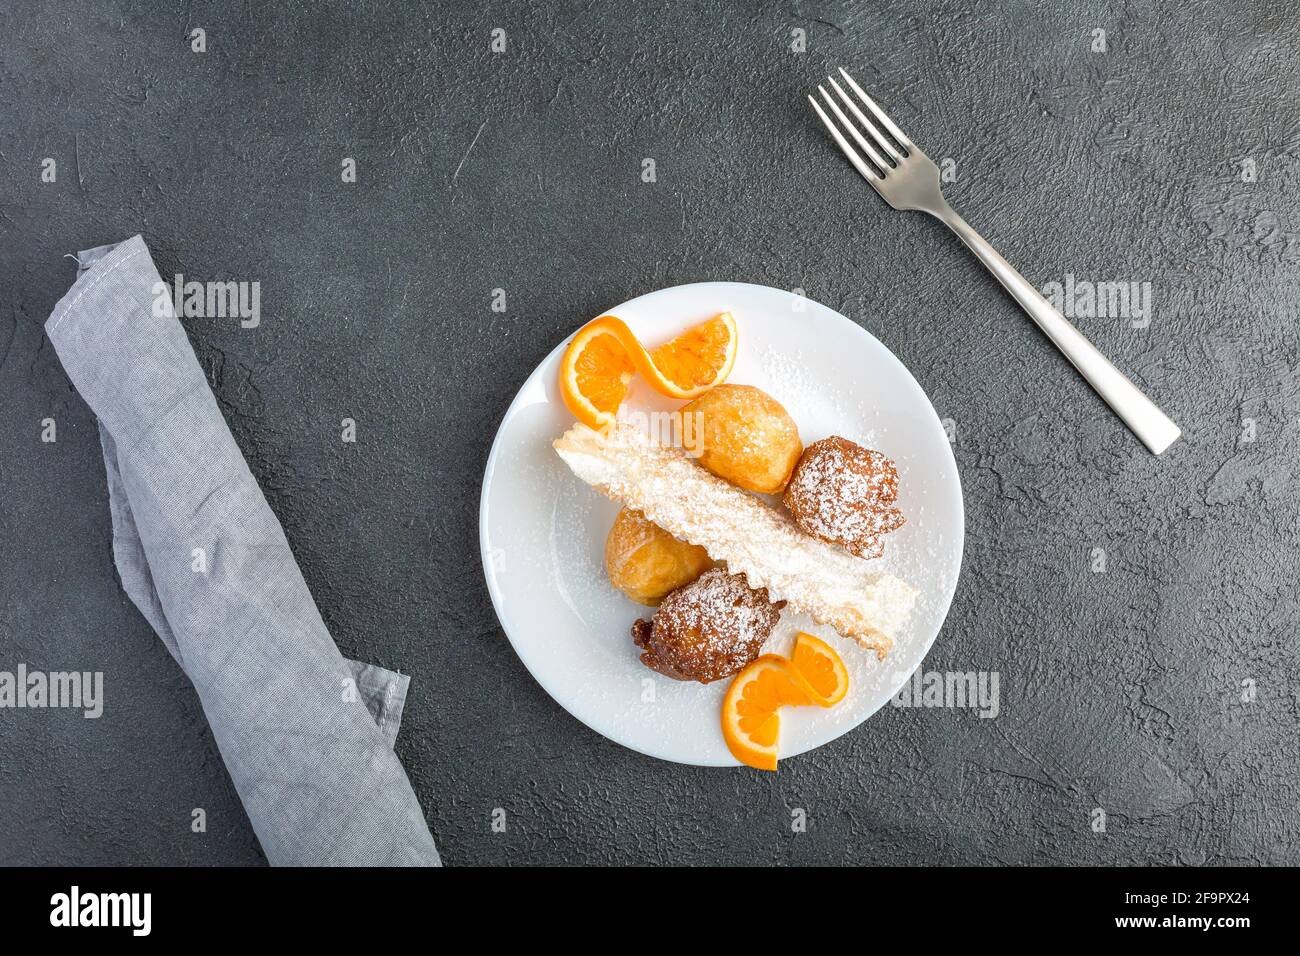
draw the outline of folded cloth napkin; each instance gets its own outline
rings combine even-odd
[[[78,279],[50,316],[45,328],[72,382],[98,418],[112,515],[114,557],[124,588],[193,683],[235,786],[268,859],[274,865],[440,865],[439,856],[407,776],[393,750],[409,680],[400,674],[343,659],[323,622],[279,525],[229,431],[143,240],[140,236],[78,254]]]

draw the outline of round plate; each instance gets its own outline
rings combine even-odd
[[[887,538],[882,565],[918,588],[919,598],[910,623],[885,661],[801,616],[786,611],[765,650],[788,654],[797,630],[814,632],[836,647],[850,671],[850,692],[833,708],[789,707],[782,714],[781,758],[786,759],[829,742],[862,722],[893,697],[923,660],[945,619],[958,578],[963,544],[963,505],[956,465],[940,419],[912,375],[877,339],[834,310],[783,290],[738,283],[703,283],[670,288],[643,296],[613,309],[649,347],[723,311],[732,311],[739,330],[738,358],[728,382],[762,387],[784,405],[798,424],[805,444],[834,433],[880,451],[896,461],[905,526]],[[502,420],[488,460],[481,495],[480,542],[487,585],[500,622],[523,663],[552,697],[583,723],[614,741],[650,756],[692,765],[735,765],[720,732],[720,707],[728,680],[706,685],[671,680],[644,667],[629,632],[633,621],[654,611],[631,602],[609,584],[603,565],[604,540],[619,507],[570,473],[550,444],[574,423],[559,394],[556,376],[567,340],[556,347],[526,381]],[[627,402],[632,408],[665,409],[678,405],[660,398],[638,379]]]

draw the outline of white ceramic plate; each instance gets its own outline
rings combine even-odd
[[[805,444],[835,433],[881,451],[897,462],[904,527],[886,539],[884,566],[919,588],[920,597],[910,624],[885,662],[801,615],[785,612],[766,650],[787,654],[798,629],[818,634],[838,649],[850,672],[849,696],[834,708],[790,708],[782,713],[782,759],[823,745],[858,725],[891,699],[922,661],[945,619],[958,578],[963,544],[963,506],[956,464],[938,416],[912,375],[878,340],[832,309],[782,290],[739,283],[702,283],[660,290],[611,309],[648,345],[658,344],[693,324],[730,309],[739,325],[739,354],[729,382],[759,386],[781,401],[798,424]],[[670,680],[642,666],[629,632],[632,622],[653,612],[630,601],[610,586],[603,568],[604,539],[619,508],[572,475],[550,445],[574,421],[558,394],[557,373],[566,341],[557,346],[525,382],[500,424],[485,471],[480,510],[480,543],[487,584],[502,626],[527,669],[564,708],[595,731],[641,753],[686,764],[735,765],[720,732],[719,708],[728,680],[706,685]],[[676,408],[638,380],[629,399],[630,408]]]

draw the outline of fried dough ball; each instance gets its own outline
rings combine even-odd
[[[605,549],[605,567],[611,583],[632,600],[650,606],[658,605],[668,593],[692,582],[713,564],[704,548],[681,541],[647,519],[638,511],[624,508],[618,514],[607,538]]]
[[[713,388],[681,409],[684,431],[699,421],[702,425],[695,434],[700,440],[698,462],[712,473],[744,489],[771,494],[779,493],[785,486],[802,450],[797,426],[784,407],[771,396],[754,386],[723,384]],[[687,419],[694,413],[699,413],[699,419]]]
[[[858,557],[875,558],[883,554],[882,536],[904,525],[904,516],[893,505],[897,497],[897,472],[893,462],[880,453],[838,436],[833,436],[810,444],[799,461],[784,493],[783,502],[800,528],[808,534],[843,547]]]
[[[742,575],[730,575],[719,567],[703,573],[695,582],[669,594],[651,620],[638,620],[632,627],[633,642],[643,649],[642,662],[652,669],[676,680],[693,680],[706,683],[733,675],[757,657],[779,619],[784,602],[771,604],[765,589],[751,589]]]

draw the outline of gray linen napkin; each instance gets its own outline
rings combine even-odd
[[[45,327],[72,382],[98,418],[112,514],[114,559],[124,588],[193,683],[251,823],[270,862],[275,865],[440,865],[439,857],[411,785],[393,749],[409,678],[342,658],[322,620],[278,523],[229,431],[178,318],[155,316],[156,292],[164,286],[141,236],[136,238],[80,253],[77,281],[55,308]]]

